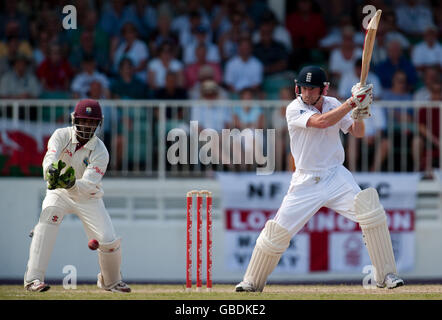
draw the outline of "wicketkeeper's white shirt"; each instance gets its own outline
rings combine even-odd
[[[63,193],[76,200],[86,200],[92,198],[101,198],[103,194],[101,181],[106,171],[109,159],[109,154],[103,142],[95,135],[83,146],[80,149],[76,150],[78,142],[74,129],[71,127],[57,129],[52,135],[48,143],[48,148],[43,161],[44,178],[50,165],[54,162],[61,160],[66,163],[66,168],[72,166],[75,171],[76,181],[74,186],[70,189],[56,189],[54,191]]]
[[[308,119],[313,115],[322,113],[317,109],[311,105],[306,104],[298,97],[289,104],[286,110],[286,116],[290,138],[290,142],[291,152],[294,158],[295,165],[297,169],[316,171],[326,170],[343,164],[345,157],[344,151],[340,137],[339,131],[347,133],[353,121],[349,113],[333,126],[323,129],[315,128],[306,126]],[[323,114],[341,105],[337,98],[325,96],[322,109]]]

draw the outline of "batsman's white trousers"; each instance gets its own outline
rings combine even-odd
[[[280,225],[288,230],[291,236],[295,235],[321,207],[326,207],[335,211],[356,222],[354,206],[354,197],[361,190],[351,173],[342,165],[328,170],[320,171],[312,171],[297,169],[293,175],[289,189],[274,219]]]

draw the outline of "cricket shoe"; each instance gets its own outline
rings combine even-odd
[[[396,275],[392,273],[390,273],[385,276],[385,279],[383,283],[377,283],[377,287],[381,288],[385,288],[386,287],[390,289],[391,289],[402,286],[404,285],[404,281]]]
[[[102,280],[101,272],[98,276],[97,286],[102,289],[113,292],[129,293],[131,292],[131,288],[125,283],[126,282],[120,281],[115,285],[109,288],[104,288],[104,286],[102,284],[103,278]]]
[[[257,291],[253,284],[250,282],[246,281],[242,281],[235,287],[235,291],[238,292],[255,292]]]
[[[47,284],[37,279],[26,284],[25,287],[26,290],[32,292],[44,292],[50,289],[50,286]]]

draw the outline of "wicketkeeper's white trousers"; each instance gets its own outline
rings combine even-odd
[[[64,216],[72,213],[77,215],[82,222],[88,239],[95,239],[102,243],[110,243],[116,239],[115,231],[108,213],[101,198],[95,198],[78,201],[71,198],[66,190],[48,190],[42,205],[42,209],[39,221],[34,229],[34,233],[31,244],[27,269],[25,276],[25,283],[37,279],[44,281],[44,277],[55,242],[59,226]]]

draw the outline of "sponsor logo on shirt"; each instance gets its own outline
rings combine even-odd
[[[87,168],[88,164],[89,166],[89,161],[88,157],[87,157],[83,159],[83,162]]]
[[[93,169],[98,173],[102,175],[104,175],[104,172],[98,167],[94,166]]]

